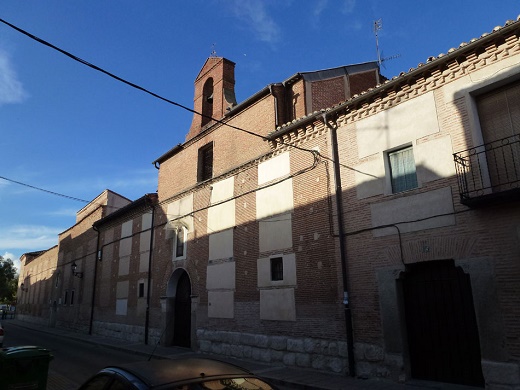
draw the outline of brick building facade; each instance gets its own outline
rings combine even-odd
[[[80,265],[91,286],[91,331],[146,342],[187,347],[206,352],[368,377],[379,376],[403,381],[411,378],[497,388],[516,388],[520,383],[520,258],[520,216],[518,185],[520,181],[520,116],[517,109],[520,93],[520,21],[513,21],[389,80],[382,78],[375,62],[295,75],[281,83],[272,84],[237,105],[234,92],[234,63],[223,58],[209,57],[196,79],[194,101],[195,114],[185,142],[169,150],[154,162],[159,172],[157,197],[148,195],[93,223],[99,233],[97,266],[94,255]],[[66,264],[90,254],[95,235],[63,251],[60,237],[59,262]],[[79,307],[67,321],[84,323],[85,313]]]

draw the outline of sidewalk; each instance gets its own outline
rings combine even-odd
[[[211,357],[236,364],[245,368],[259,376],[265,378],[275,384],[303,390],[342,390],[346,389],[359,390],[373,389],[378,390],[409,390],[436,389],[455,389],[459,387],[437,383],[401,384],[381,379],[357,379],[345,376],[319,372],[311,370],[259,363],[245,360],[207,354],[203,354],[203,356]],[[147,357],[152,355],[156,358],[170,359],[185,356],[202,356],[186,348],[154,346],[141,344],[133,344],[123,340],[79,333],[62,329],[52,328],[15,319],[8,321],[16,325],[32,329],[98,345],[142,355]],[[49,370],[48,385],[48,390],[71,390],[76,388],[74,383],[62,376]]]

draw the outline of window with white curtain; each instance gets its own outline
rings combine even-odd
[[[388,157],[388,162],[390,170],[391,184],[393,193],[396,193],[416,188],[418,187],[416,172],[415,160],[414,159],[413,148],[410,146],[387,153]]]

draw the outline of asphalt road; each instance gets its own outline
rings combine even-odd
[[[149,358],[142,355],[101,346],[94,344],[52,334],[25,327],[18,326],[7,320],[2,323],[5,331],[4,348],[15,346],[36,346],[48,349],[53,357],[49,365],[47,390],[77,390],[81,384],[105,366],[145,360]],[[279,390],[290,390],[295,388],[286,386],[279,386]]]
[[[55,375],[61,376],[78,387],[92,375],[107,365],[119,363],[126,363],[146,359],[145,357],[126,352],[95,345],[88,343],[65,338],[15,325],[5,320],[2,324],[5,330],[4,347],[29,345],[33,345],[49,349],[53,357],[49,365],[49,373]]]

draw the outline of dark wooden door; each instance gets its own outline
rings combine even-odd
[[[184,272],[178,281],[175,300],[174,321],[174,331],[173,344],[176,346],[191,348],[191,285],[188,274]]]
[[[403,292],[412,378],[476,386],[484,386],[482,371],[479,338],[469,276],[462,271],[459,267],[455,267],[453,261],[437,261],[409,265],[403,279]]]

